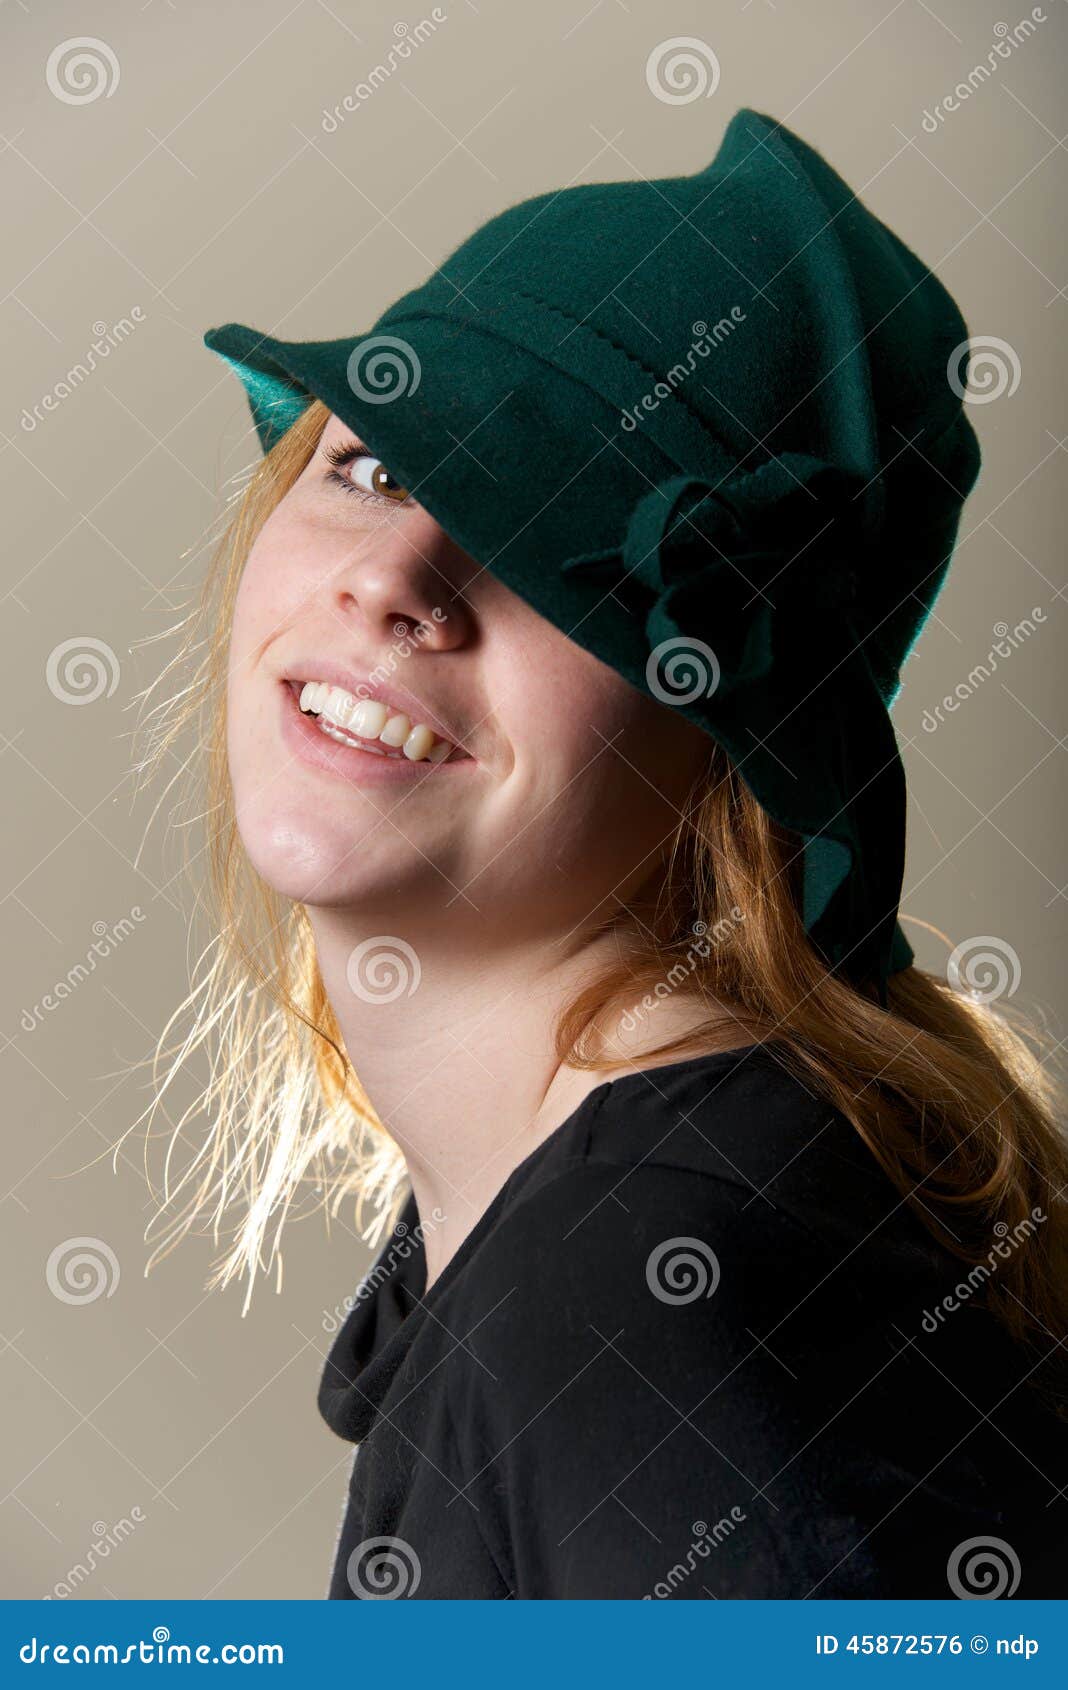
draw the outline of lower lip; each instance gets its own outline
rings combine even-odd
[[[292,686],[282,681],[282,733],[286,744],[300,760],[355,785],[406,785],[429,778],[437,779],[462,767],[474,768],[476,759],[467,757],[435,764],[382,754],[343,744],[325,734],[318,725],[318,718],[302,712]]]

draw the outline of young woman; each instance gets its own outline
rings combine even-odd
[[[941,583],[979,455],[961,404],[967,332],[945,289],[809,147],[757,112],[740,111],[708,169],[676,180],[577,187],[522,203],[483,227],[363,337],[284,343],[232,325],[207,337],[243,378],[266,455],[252,475],[188,636],[199,667],[158,725],[162,748],[199,712],[209,743],[209,863],[219,911],[178,1056],[210,1047],[209,1132],[175,1186],[174,1237],[205,1211],[237,1222],[220,1281],[276,1261],[281,1224],[307,1186],[334,1208],[351,1192],[379,1258],[340,1315],[319,1391],[328,1424],[358,1446],[329,1593],[340,1598],[1063,1595],[1066,1154],[1048,1067],[955,954],[949,984],[917,969],[897,919],[904,847],[904,778],[888,713],[905,659]]]

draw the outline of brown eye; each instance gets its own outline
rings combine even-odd
[[[349,469],[349,477],[355,485],[363,490],[401,503],[408,498],[408,491],[390,473],[381,461],[365,453],[361,453],[352,460]]]
[[[322,446],[322,454],[331,466],[326,479],[339,486],[347,493],[362,500],[386,499],[395,503],[405,503],[412,495],[388,470],[382,461],[373,456],[358,440],[350,440]]]

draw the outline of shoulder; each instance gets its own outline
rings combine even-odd
[[[592,1159],[563,1168],[501,1217],[439,1315],[463,1348],[451,1356],[446,1376],[457,1445],[484,1535],[517,1595],[641,1597],[699,1528],[694,1522],[723,1519],[728,1534],[753,1517],[753,1497],[804,1445],[816,1423],[794,1396],[813,1308],[806,1296],[834,1265],[813,1239],[776,1210],[763,1219],[745,1211],[737,1185],[692,1170],[651,1163],[634,1166],[621,1184],[619,1166]],[[690,1595],[706,1594],[696,1578]]]
[[[715,1058],[629,1075],[597,1089],[565,1129],[516,1171],[495,1219],[450,1290],[450,1326],[477,1333],[473,1348],[490,1373],[464,1371],[466,1389],[509,1423],[539,1412],[556,1392],[567,1396],[576,1414],[614,1415],[611,1402],[640,1416],[638,1400],[655,1397],[643,1380],[691,1401],[718,1387],[718,1405],[758,1395],[770,1383],[751,1361],[764,1341],[796,1375],[832,1333],[857,1324],[864,1315],[863,1277],[844,1269],[844,1259],[880,1241],[876,1205],[893,1208],[898,1196],[877,1169],[855,1168],[851,1127],[762,1050],[752,1056]]]
[[[941,1457],[944,1484],[964,1495],[979,1482],[964,1457],[931,1442],[953,1405],[933,1405],[931,1377],[909,1341],[909,1297],[930,1291],[933,1261],[902,1221],[899,1196],[878,1169],[854,1159],[850,1124],[763,1061],[662,1070],[650,1103],[637,1075],[604,1091],[516,1187],[437,1312],[451,1335],[447,1377],[455,1437],[483,1528],[518,1594],[642,1595],[684,1549],[696,1572],[679,1595],[886,1594],[894,1583],[869,1537],[884,1512],[908,1519],[910,1533],[927,1528],[918,1503],[903,1506],[925,1471]],[[695,1544],[709,1520],[721,1531],[712,1584]],[[943,1495],[942,1528],[959,1525]]]
[[[859,1252],[858,1269],[870,1262],[884,1272],[891,1257],[895,1272],[921,1278],[943,1261],[929,1235],[850,1121],[772,1046],[763,1045],[628,1074],[595,1089],[569,1126],[517,1171],[501,1216],[502,1227],[543,1226],[554,1213],[565,1217],[570,1248],[557,1258],[561,1263],[584,1246],[596,1254],[598,1236],[641,1237],[686,1214],[693,1226],[713,1225],[737,1258],[766,1262],[773,1235],[797,1258],[831,1261]],[[621,1226],[625,1215],[639,1230]]]
[[[865,1187],[871,1199],[885,1198],[885,1181],[848,1119],[774,1045],[766,1044],[623,1076],[604,1092],[582,1151],[587,1161],[629,1164],[649,1163],[703,1174],[735,1185],[747,1195],[766,1190],[778,1205],[803,1214],[820,1205],[823,1192],[844,1182]]]
[[[492,1347],[512,1401],[527,1385],[536,1397],[550,1377],[574,1381],[608,1349],[637,1370],[654,1363],[659,1375],[728,1368],[753,1345],[752,1332],[780,1328],[783,1340],[797,1349],[811,1341],[812,1324],[826,1319],[829,1302],[839,1320],[846,1308],[860,1312],[855,1283],[848,1275],[836,1276],[841,1254],[834,1242],[734,1170],[714,1173],[695,1158],[660,1160],[659,1153],[623,1158],[617,1142],[610,1157],[596,1148],[560,1159],[506,1204],[470,1261],[450,1300],[465,1307],[464,1325],[479,1328],[482,1347]],[[581,1393],[594,1392],[612,1370],[601,1366],[582,1381]],[[596,1136],[611,1128],[604,1119],[590,1125]]]
[[[811,1294],[833,1277],[837,1258],[799,1223],[726,1179],[651,1161],[625,1165],[592,1159],[570,1163],[505,1211],[472,1259],[453,1300],[463,1329],[477,1332],[474,1348],[493,1375],[466,1377],[491,1414],[500,1412],[508,1426],[540,1413],[559,1392],[579,1417],[591,1413],[607,1425],[629,1407],[653,1408],[658,1390],[693,1400],[724,1380],[760,1343],[754,1336],[775,1330],[785,1360],[811,1343],[812,1324],[826,1318],[826,1292],[813,1304]],[[837,1319],[852,1296],[846,1280],[834,1301]]]

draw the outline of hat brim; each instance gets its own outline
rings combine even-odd
[[[608,552],[622,545],[621,522],[642,494],[679,464],[645,433],[620,439],[618,408],[596,387],[488,327],[424,316],[335,342],[285,342],[236,323],[208,331],[204,342],[236,370],[245,387],[261,446],[268,451],[315,398],[346,424],[465,552],[596,657],[608,637],[613,653],[611,667],[642,689],[648,652],[640,619],[597,588],[566,575],[559,566],[575,552],[575,536],[581,532],[584,552]],[[706,442],[709,471],[719,468]]]

